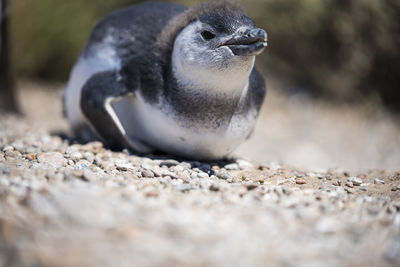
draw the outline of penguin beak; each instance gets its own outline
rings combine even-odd
[[[255,56],[261,54],[264,50],[267,45],[267,34],[265,30],[258,28],[253,29],[239,30],[229,39],[219,46],[226,46],[231,50],[234,55],[239,56]]]

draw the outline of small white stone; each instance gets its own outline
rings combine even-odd
[[[70,158],[75,161],[77,161],[81,159],[83,157],[81,153],[79,152],[75,152],[71,154],[70,153]]]
[[[156,168],[157,166],[158,168],[158,164],[154,161],[149,159],[144,159],[141,165],[142,167],[143,168],[148,170],[152,170]]]
[[[243,170],[250,169],[254,169],[254,165],[251,163],[247,161],[243,160],[237,160],[237,164],[238,164],[240,169]]]
[[[234,163],[230,163],[232,164],[228,164],[223,167],[227,170],[238,170],[240,169],[238,164]]]
[[[346,180],[349,182],[351,182],[354,184],[352,185],[359,186],[362,184],[363,180],[357,177],[350,177]]]
[[[47,153],[43,153],[38,156],[38,162],[41,163],[45,164],[51,167],[57,168],[61,167],[65,165],[67,161],[66,160],[62,154],[58,152],[45,152]]]
[[[377,178],[375,179],[374,180],[374,184],[385,184],[385,181]]]
[[[135,170],[135,168],[132,164],[125,162],[127,161],[121,160],[116,160],[114,163],[117,169],[122,171]]]
[[[208,174],[203,172],[198,172],[200,173],[197,173],[198,178],[204,179],[208,179],[209,177],[209,175]]]
[[[14,147],[9,145],[10,146],[6,146],[3,148],[3,152],[10,152],[14,151]]]

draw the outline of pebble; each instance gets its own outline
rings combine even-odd
[[[135,170],[135,167],[133,165],[122,160],[116,160],[114,163],[117,169],[123,171]]]
[[[182,162],[178,165],[181,166],[186,169],[190,169],[191,168],[191,164],[187,162]]]
[[[183,172],[185,169],[182,165],[178,165],[171,168],[173,168],[173,171],[178,172]]]
[[[110,161],[103,161],[101,164],[101,168],[105,170],[106,171],[110,171],[114,170],[116,166],[115,166],[114,162]]]
[[[221,179],[226,180],[231,180],[231,181],[233,180],[233,176],[227,172],[225,171],[217,171],[216,173],[215,171],[215,176],[216,176]]]
[[[5,146],[2,151],[6,153],[9,152],[13,152],[14,151],[14,147],[12,146]]]
[[[199,172],[198,174],[197,172],[197,177],[203,179],[208,179],[209,177],[209,175],[208,174],[203,172]]]
[[[377,178],[375,179],[374,180],[374,184],[385,184],[385,181]]]
[[[38,155],[38,162],[44,164],[45,164],[51,167],[58,168],[64,166],[67,162],[67,161],[61,153],[57,152],[45,152],[47,153],[42,153]]]
[[[295,180],[296,184],[307,184],[307,181],[305,179],[301,178],[296,178]]]
[[[164,177],[169,176],[174,179],[178,179],[179,178],[177,174],[168,170],[162,170],[161,172],[161,176]]]
[[[81,153],[79,152],[72,152],[74,153],[70,154],[70,158],[75,161],[78,161],[83,157]]]
[[[148,159],[144,159],[141,165],[141,167],[148,170],[152,170],[159,166],[157,163],[152,160]]]
[[[392,189],[390,190],[395,191],[400,190],[400,183],[399,185],[392,187]]]
[[[27,153],[29,154],[25,154],[24,157],[25,158],[29,160],[31,160],[31,161],[36,159],[36,155],[33,153]]]
[[[151,178],[155,177],[154,176],[154,173],[151,171],[147,169],[143,169],[141,173],[142,177]]]
[[[99,156],[95,156],[93,161],[93,165],[94,164],[99,167],[103,166],[102,165],[102,161],[100,157]]]
[[[240,169],[238,164],[234,163],[230,163],[232,164],[228,164],[223,167],[227,170],[238,170]]]
[[[164,160],[160,162],[160,166],[165,166],[170,167],[174,166],[179,165],[179,162],[177,160],[169,159],[168,160]]]
[[[348,193],[351,194],[355,192],[354,189],[346,187],[344,190]]]
[[[337,186],[341,186],[341,181],[340,180],[336,180],[332,182],[332,185]]]
[[[211,184],[209,188],[210,191],[214,191],[215,192],[219,191],[220,188],[216,185],[215,184]]]
[[[245,160],[237,160],[237,163],[240,169],[243,170],[253,169],[255,168],[253,164]]]
[[[353,183],[348,181],[348,183],[347,181],[345,185],[348,187],[353,188],[354,187]]]
[[[78,161],[75,165],[77,170],[78,169],[82,170],[88,168],[90,164],[91,163],[86,160],[82,160]]]
[[[351,182],[354,186],[360,186],[363,182],[361,178],[355,177],[349,177],[347,180],[347,182]]]

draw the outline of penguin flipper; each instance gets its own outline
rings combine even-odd
[[[81,100],[80,104],[82,111],[99,136],[105,141],[110,148],[120,150],[126,148],[130,148],[138,152],[147,153],[152,151],[151,148],[137,140],[131,140],[128,136],[121,122],[117,116],[112,104],[120,99],[133,93],[133,90],[129,90],[122,81],[117,78],[118,73],[115,71],[109,71],[96,74],[88,80],[82,89]]]

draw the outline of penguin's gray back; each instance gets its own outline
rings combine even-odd
[[[144,68],[148,65],[158,66],[161,67],[154,55],[154,50],[156,43],[157,37],[170,19],[181,13],[187,9],[185,6],[172,3],[149,2],[121,9],[111,13],[101,20],[95,27],[77,62],[74,66],[65,90],[64,103],[66,116],[70,123],[74,131],[79,132],[80,128],[86,128],[87,121],[82,113],[80,106],[80,101],[81,91],[87,80],[95,74],[106,71],[113,70],[119,71],[122,66],[126,65],[127,61],[135,61],[137,65]],[[153,77],[146,77],[160,83],[161,69],[153,68],[151,73],[147,74]],[[149,91],[146,95],[151,97],[156,94],[157,86],[148,87]]]

